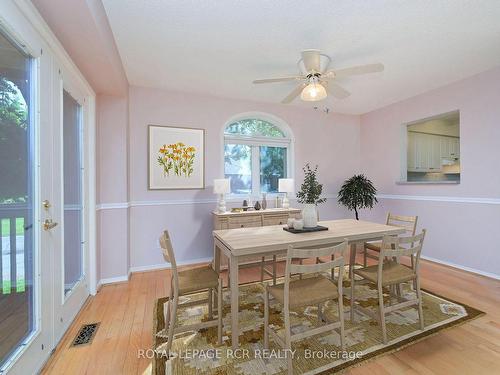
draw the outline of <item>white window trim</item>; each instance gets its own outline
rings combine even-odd
[[[222,179],[225,175],[224,162],[225,157],[224,147],[226,143],[248,145],[252,147],[251,158],[252,156],[252,190],[251,197],[260,197],[261,194],[260,189],[260,162],[258,146],[283,147],[287,149],[287,178],[294,178],[294,137],[290,127],[285,121],[278,117],[268,113],[260,112],[246,112],[233,116],[227,120],[221,130],[222,147],[221,148],[221,164],[220,175]],[[226,128],[231,124],[246,119],[257,119],[269,122],[281,130],[285,136],[284,138],[256,137],[233,135],[228,135],[224,133]],[[235,194],[231,193],[227,195],[229,199],[240,199],[249,195],[247,194]],[[273,198],[281,193],[267,193],[267,198]],[[253,166],[259,166],[255,169]]]

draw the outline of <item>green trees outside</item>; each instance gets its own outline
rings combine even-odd
[[[25,101],[20,91],[15,84],[10,81],[3,76],[0,76],[0,179],[3,181],[0,185],[0,203],[6,203],[25,202],[27,198],[27,181],[28,177],[26,173],[27,153],[27,142],[29,138],[26,133],[28,130],[28,109]]]
[[[277,192],[279,178],[286,178],[286,149],[282,147],[259,146],[260,170],[260,183],[262,192]],[[234,135],[241,136],[271,138],[284,138],[285,134],[276,126],[266,121],[258,119],[244,119],[231,124],[225,129],[225,135]],[[236,165],[243,163],[250,163],[252,148],[244,145],[234,145],[234,147],[225,147],[225,164]],[[241,187],[245,185],[241,180],[242,176],[233,176],[233,184]],[[248,189],[249,185],[244,187]]]

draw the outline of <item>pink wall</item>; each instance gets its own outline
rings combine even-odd
[[[320,165],[319,176],[326,194],[336,195],[341,182],[359,169],[359,116],[332,114],[327,115],[308,108],[225,99],[207,96],[135,87],[130,87],[130,202],[130,225],[131,266],[133,270],[164,263],[157,245],[157,239],[162,230],[167,229],[171,231],[178,260],[187,262],[212,257],[212,244],[211,237],[212,223],[211,212],[215,206],[215,197],[212,192],[213,179],[222,177],[222,129],[227,120],[240,113],[255,111],[268,113],[278,117],[288,123],[295,137],[295,179],[302,179],[301,167],[307,162]],[[205,190],[147,191],[147,124],[186,126],[206,129],[205,180],[206,186]],[[342,217],[349,214],[336,204],[336,199],[332,198],[319,209],[323,218]],[[187,199],[190,203],[181,203]]]
[[[127,205],[129,196],[128,189],[128,97],[120,97],[100,95],[97,98],[97,161],[97,201],[98,205],[97,218],[98,224],[97,228],[98,272],[99,277],[105,279],[127,276],[130,265],[129,246],[129,228],[128,224],[129,216]],[[107,209],[102,209],[102,204],[106,205]]]
[[[210,213],[214,207],[216,198],[212,193],[212,180],[222,175],[222,128],[228,119],[239,113],[257,111],[275,115],[289,124],[295,137],[295,175],[298,185],[302,177],[301,166],[306,162],[320,164],[320,179],[330,200],[320,208],[321,218],[338,218],[352,215],[336,204],[335,196],[342,181],[353,174],[362,171],[373,180],[381,195],[380,202],[374,210],[361,213],[364,218],[383,222],[386,211],[420,215],[420,226],[429,230],[423,254],[428,257],[488,274],[499,274],[496,264],[500,262],[500,254],[494,244],[500,243],[500,235],[493,230],[500,225],[499,206],[500,176],[494,171],[500,151],[495,145],[500,137],[500,109],[494,105],[500,101],[500,68],[361,116],[325,114],[311,109],[235,100],[137,87],[130,87],[128,107],[128,129],[125,130],[127,101],[119,98],[100,97],[99,162],[99,202],[108,208],[99,211],[101,275],[103,279],[124,276],[128,270],[147,269],[164,264],[157,243],[158,234],[166,228],[171,231],[178,260],[186,263],[210,258],[212,253],[211,231],[212,223]],[[462,181],[460,185],[396,185],[400,172],[400,128],[403,123],[458,109],[461,113],[461,135]],[[148,191],[147,186],[147,124],[170,125],[205,128],[206,132],[206,189],[182,191]],[[108,203],[130,202],[130,207],[110,208]],[[470,202],[470,198],[484,198],[484,202]]]
[[[500,157],[500,68],[492,70],[361,116],[361,168],[373,181],[381,194],[390,196],[382,199],[375,210],[364,213],[365,217],[381,221],[387,211],[420,216],[420,227],[426,227],[429,231],[424,250],[424,255],[446,262],[488,273],[499,275],[500,253],[499,245],[500,241],[500,175],[497,170]],[[457,185],[399,185],[395,183],[400,178],[401,124],[450,111],[460,109],[460,125],[461,183]],[[439,196],[444,198],[430,198],[434,201],[422,201],[430,197]],[[473,202],[470,198],[490,198]]]
[[[500,150],[498,143],[500,136],[500,68],[490,71],[366,114],[361,116],[362,129],[361,133],[362,167],[371,177],[381,192],[389,194],[436,195],[474,197],[499,197],[500,181],[500,174],[496,172],[500,158]],[[460,125],[461,183],[457,185],[426,185],[422,186],[408,185],[396,185],[395,181],[399,180],[400,172],[400,129],[402,124],[458,109],[460,112]]]

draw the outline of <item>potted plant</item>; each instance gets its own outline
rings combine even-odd
[[[377,191],[372,182],[362,174],[358,175],[355,175],[344,182],[338,194],[338,202],[346,207],[351,211],[354,210],[356,220],[359,220],[358,211],[359,209],[368,208],[373,208],[374,204],[378,202],[376,196]]]
[[[326,198],[321,198],[322,190],[323,185],[319,183],[316,176],[318,167],[317,164],[314,169],[311,169],[308,163],[303,168],[305,176],[299,192],[296,194],[298,203],[304,204],[302,215],[304,222],[304,227],[308,228],[317,226],[317,205],[326,201]]]

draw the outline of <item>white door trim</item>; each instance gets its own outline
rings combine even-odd
[[[87,138],[88,142],[85,146],[87,149],[88,160],[85,160],[87,167],[86,171],[87,185],[87,193],[86,202],[89,209],[89,217],[87,237],[89,248],[89,291],[93,296],[97,291],[97,285],[98,279],[96,271],[96,218],[95,214],[96,198],[96,170],[95,149],[96,119],[95,107],[96,95],[92,88],[83,75],[79,70],[52,31],[41,16],[30,0],[10,0],[16,5],[50,49],[57,61],[67,73],[71,75],[84,96],[88,106]]]
[[[88,155],[86,180],[87,188],[87,195],[85,204],[88,208],[88,231],[87,238],[89,249],[89,290],[95,294],[97,281],[96,269],[95,214],[95,93],[47,25],[30,0],[1,0],[0,5],[0,21],[10,33],[11,29],[14,36],[25,44],[31,55],[39,60],[44,59],[42,68],[44,77],[48,81],[53,78],[46,78],[52,75],[51,69],[57,64],[73,77],[75,84],[83,94],[89,106],[88,120],[86,126],[89,133],[86,146]],[[44,322],[37,321],[38,327],[43,327],[42,331],[34,332],[31,343],[19,349],[19,355],[26,354],[9,364],[6,370],[13,374],[22,373],[35,373],[39,371],[57,343],[53,337],[53,330],[50,323],[46,317],[53,320],[53,314],[38,314]],[[38,91],[36,106],[41,110],[37,112],[37,121],[47,124],[53,123],[53,100],[49,94],[42,97],[39,93],[40,87],[36,87]],[[44,306],[40,306],[40,301],[38,296],[35,304],[38,310],[52,308],[53,297],[48,288],[44,286],[44,302]],[[47,261],[50,265],[52,256],[49,249],[43,249],[48,252],[36,258],[35,262]],[[39,231],[41,222],[33,222]],[[43,87],[44,90],[52,90],[52,87]],[[47,232],[42,232],[41,236],[48,236]],[[44,218],[40,214],[36,219]],[[41,111],[44,115],[40,118]],[[45,330],[50,331],[42,334]],[[27,350],[32,350],[28,354]]]

